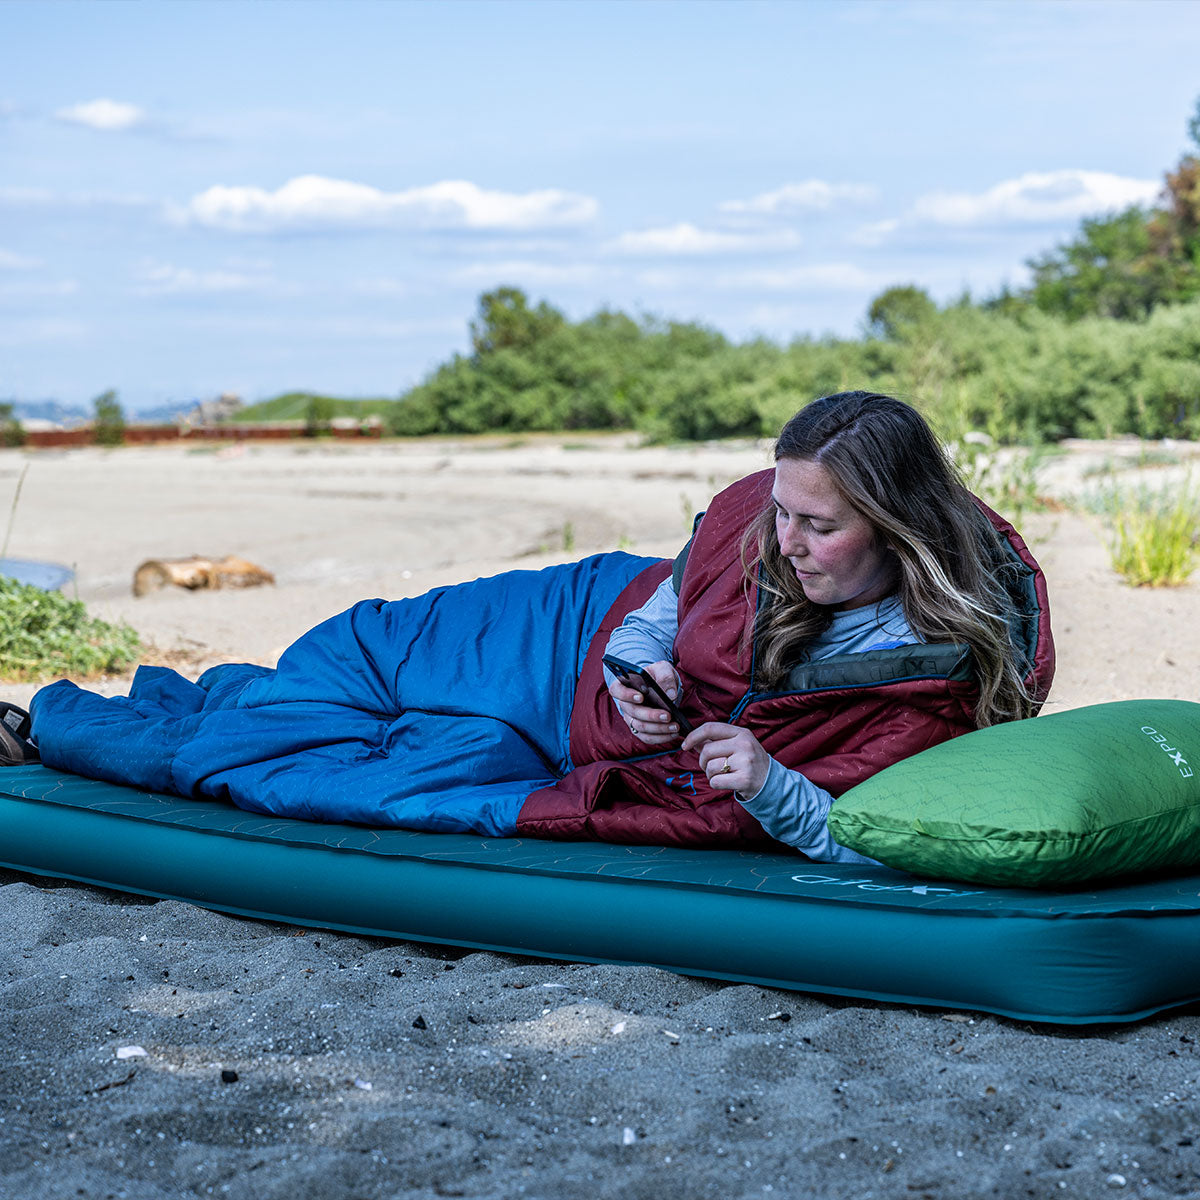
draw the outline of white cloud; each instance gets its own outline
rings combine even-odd
[[[730,273],[716,279],[717,285],[726,288],[757,288],[776,291],[808,290],[857,291],[879,287],[883,281],[883,276],[866,271],[853,263],[827,263],[778,268],[754,269]]]
[[[596,265],[584,263],[561,264],[511,260],[470,264],[453,272],[452,278],[456,282],[474,286],[480,284],[490,285],[500,282],[527,283],[539,286],[583,284],[595,281],[603,272]]]
[[[804,212],[827,211],[837,204],[858,204],[870,202],[877,197],[877,190],[873,186],[855,184],[835,183],[815,179],[783,185],[777,189],[762,193],[747,200],[726,201],[719,205],[720,211],[733,214],[767,216],[786,216]]]
[[[931,193],[918,199],[912,210],[914,219],[943,225],[960,226],[1070,220],[1124,208],[1133,204],[1153,202],[1162,186],[1156,181],[1139,180],[1096,171],[1066,169],[1041,173],[1027,173],[1015,179],[1004,181],[982,193],[952,192]]]
[[[234,270],[210,270],[200,271],[163,263],[148,263],[137,271],[138,290],[146,294],[211,294],[243,292],[260,290],[269,284],[269,280],[260,275]]]
[[[106,207],[131,209],[155,207],[157,203],[142,195],[95,192],[59,193],[43,188],[19,186],[0,186],[0,205],[12,207],[77,209]]]
[[[850,234],[848,239],[851,244],[873,248],[881,245],[899,228],[901,223],[899,219],[886,219],[862,226]]]
[[[525,230],[582,225],[595,217],[599,207],[593,198],[555,189],[515,193],[486,190],[468,181],[448,181],[391,193],[367,185],[308,174],[289,181],[273,192],[253,186],[215,186],[193,197],[176,217],[212,228],[235,232],[261,232],[400,227],[488,230]]]
[[[13,271],[25,271],[35,269],[43,265],[41,261],[35,258],[0,248],[0,270]]]
[[[123,132],[145,124],[147,116],[144,110],[134,105],[105,98],[78,104],[58,110],[55,115],[60,121],[81,125],[103,132]]]
[[[749,233],[706,230],[685,222],[672,226],[622,234],[608,244],[608,248],[618,253],[636,255],[698,256],[734,253],[762,253],[796,248],[800,243],[800,236],[789,230]]]

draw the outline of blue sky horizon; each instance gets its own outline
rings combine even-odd
[[[249,402],[298,388],[349,396],[397,395],[467,346],[478,294],[511,284],[579,319],[602,308],[707,324],[736,340],[858,335],[869,299],[891,284],[919,284],[940,302],[1023,284],[1026,260],[1071,236],[1082,218],[1152,201],[1183,152],[1200,85],[1200,4],[1163,0],[809,0],[457,0],[451,3],[142,1],[7,0],[0,8],[0,41],[7,49],[0,99],[0,397],[81,404],[114,387],[129,411],[237,392]]]

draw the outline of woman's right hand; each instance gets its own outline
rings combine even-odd
[[[654,706],[653,697],[623,683],[616,677],[608,689],[619,711],[635,737],[648,745],[659,745],[677,742],[680,736],[679,728],[666,710]],[[677,700],[681,690],[679,678],[672,664],[666,661],[658,661],[643,668],[672,700]]]

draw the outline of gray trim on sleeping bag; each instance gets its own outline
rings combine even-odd
[[[698,527],[706,512],[702,511],[695,516],[693,523],[691,536],[686,544],[674,559],[671,576],[673,589],[678,596],[682,579]]]
[[[842,687],[855,687],[894,682],[905,679],[934,677],[966,682],[974,677],[973,657],[969,646],[957,644],[922,644],[918,643],[838,656],[798,665],[789,672],[784,692],[800,692]]]
[[[980,539],[988,553],[997,579],[1002,583],[1011,601],[1007,624],[1012,643],[1024,660],[1023,666],[1026,671],[1032,668],[1037,652],[1040,609],[1037,593],[1035,571],[1020,556],[1007,537],[995,530],[984,514],[980,513]]]

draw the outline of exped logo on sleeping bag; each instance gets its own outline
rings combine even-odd
[[[1176,747],[1168,745],[1168,739],[1154,728],[1149,726],[1142,726],[1141,731],[1157,743],[1164,752],[1168,754],[1173,762],[1177,767],[1182,777],[1188,778],[1193,776],[1193,772],[1183,755]]]

